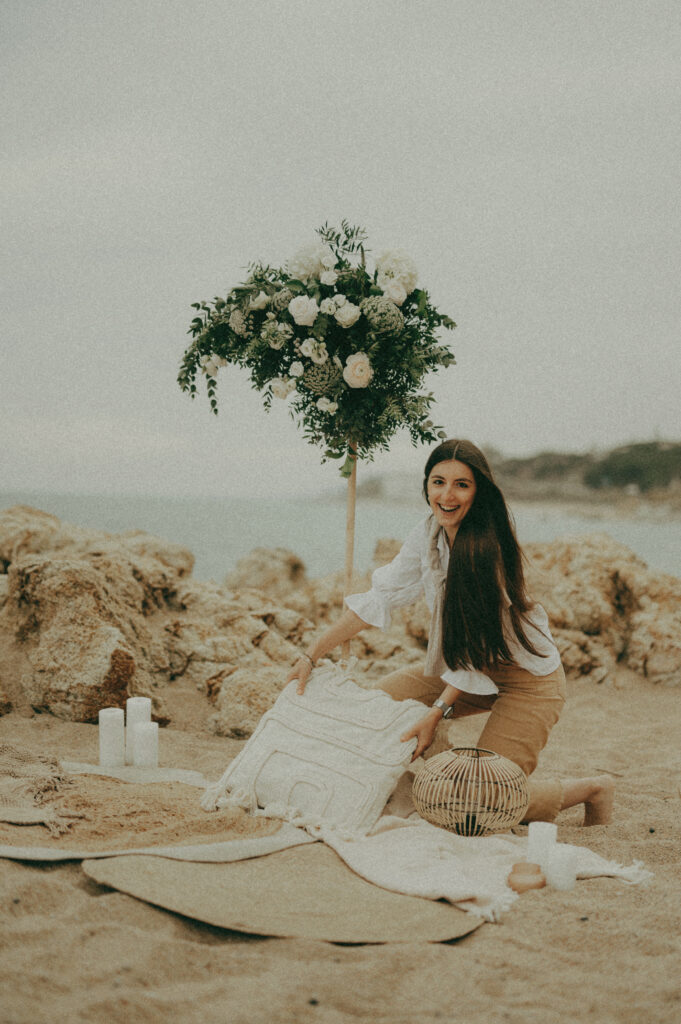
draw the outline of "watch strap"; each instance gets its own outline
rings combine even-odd
[[[443,712],[443,718],[449,718],[453,713],[453,705],[449,705],[439,698],[434,701],[432,706],[441,709]]]

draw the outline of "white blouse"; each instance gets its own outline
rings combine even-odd
[[[392,609],[414,603],[423,594],[432,612],[435,596],[435,585],[428,558],[428,516],[410,532],[396,557],[389,563],[375,570],[372,576],[372,586],[369,592],[347,596],[345,604],[368,624],[384,630],[390,625]],[[528,640],[543,657],[529,653],[517,639],[507,608],[503,614],[504,634],[513,663],[536,676],[545,676],[556,670],[560,664],[560,656],[550,632],[547,614],[541,604],[534,604],[525,616],[525,629]],[[488,676],[475,669],[447,670],[441,674],[443,681],[461,691],[478,694],[496,694],[499,689]],[[449,561],[449,548],[443,530],[437,540],[442,570],[446,571]]]

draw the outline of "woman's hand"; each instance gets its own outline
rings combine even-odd
[[[399,738],[402,742],[406,742],[413,738],[417,738],[417,745],[412,756],[412,761],[418,758],[429,748],[433,741],[438,724],[442,717],[441,712],[436,709],[430,712],[422,719],[409,731]]]
[[[308,680],[312,670],[312,664],[309,658],[300,657],[295,663],[286,680],[287,684],[296,679],[298,680],[296,691],[299,696],[303,694]]]
[[[348,609],[343,614],[339,620],[322,634],[295,663],[288,676],[286,683],[298,679],[297,692],[299,696],[303,694],[312,669],[317,663],[339,644],[349,640],[368,625],[353,612]]]

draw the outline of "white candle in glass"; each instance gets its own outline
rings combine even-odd
[[[137,723],[134,727],[134,765],[138,767],[158,767],[158,723],[151,722]]]
[[[545,872],[547,883],[551,887],[562,890],[570,890],[574,888],[576,883],[576,872],[578,851],[571,847],[557,844],[550,850]]]
[[[110,707],[101,709],[98,716],[99,728],[99,765],[105,767],[116,767],[123,766],[125,762],[125,740],[124,713],[123,709]]]
[[[529,824],[528,832],[527,861],[531,863],[539,864],[543,872],[546,873],[549,853],[556,846],[557,832],[557,825],[551,822],[535,821]]]
[[[146,697],[129,697],[126,702],[126,764],[134,764],[134,748],[135,726],[139,724],[148,723],[151,721],[151,699]]]

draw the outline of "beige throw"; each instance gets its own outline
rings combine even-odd
[[[43,824],[51,834],[57,836],[67,831],[73,818],[80,816],[60,813],[50,806],[48,801],[59,793],[69,782],[69,777],[57,759],[30,753],[7,744],[0,744],[0,820],[17,825]]]

